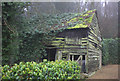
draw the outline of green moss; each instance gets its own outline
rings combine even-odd
[[[81,42],[87,42],[89,40],[81,40]]]
[[[61,44],[50,44],[54,46],[59,46]]]
[[[65,42],[63,41],[52,41],[54,44],[54,42],[59,43]]]
[[[68,45],[64,46],[66,48],[80,48],[80,46],[66,46]]]
[[[77,18],[72,18],[71,20],[67,21],[67,23],[76,22],[77,20]]]
[[[94,10],[90,10],[85,13],[80,15],[77,17],[73,18],[68,21],[67,20],[67,25],[68,23],[71,24],[76,22],[77,24],[74,26],[66,28],[69,29],[84,28],[87,28],[89,23],[91,23],[94,15],[96,13],[90,13],[96,11],[96,9]],[[84,18],[85,17],[87,18]]]
[[[66,29],[71,29],[82,28],[87,28],[88,26],[89,25],[78,24],[73,27],[70,27]]]
[[[59,48],[63,48],[65,46],[58,46]]]
[[[55,38],[58,39],[66,39],[64,38]]]
[[[87,39],[87,37],[83,38],[80,39]]]
[[[68,53],[68,51],[62,51],[62,53]]]
[[[89,31],[97,37],[97,35],[92,31],[94,30],[91,30]]]
[[[87,23],[83,22],[83,26],[84,25]]]
[[[84,14],[83,17],[85,16],[89,16],[89,14]]]
[[[83,20],[83,18],[79,18],[79,20]]]

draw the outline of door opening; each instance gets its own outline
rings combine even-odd
[[[46,49],[47,56],[46,57],[48,61],[55,61],[56,49],[57,48],[54,48],[50,49]]]

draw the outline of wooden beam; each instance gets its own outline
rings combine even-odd
[[[89,35],[91,35],[97,39],[97,41],[101,42],[99,41],[101,40],[99,40],[97,35],[95,35],[91,32],[89,32]]]
[[[99,70],[102,66],[102,52],[100,50],[99,62]]]
[[[74,61],[74,55],[72,55],[72,61]]]
[[[95,42],[93,43],[99,44],[99,41],[96,40],[96,38],[90,35],[88,35],[89,40],[88,38],[88,40],[91,42]]]
[[[70,60],[70,54],[67,54],[67,59]]]
[[[77,60],[77,63],[80,59],[81,58],[82,58],[81,54]]]
[[[81,67],[82,65],[83,56],[81,54]]]
[[[91,52],[96,53],[100,54],[100,50],[94,49],[89,48],[88,51],[89,53],[93,53]]]
[[[88,73],[88,47],[90,46],[87,46],[87,55],[85,55],[85,61],[86,73]],[[89,42],[90,41],[86,42],[89,43]]]
[[[86,71],[88,74],[88,55],[85,55],[85,61]]]

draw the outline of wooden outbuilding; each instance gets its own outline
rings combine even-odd
[[[99,27],[98,22],[96,11],[97,10],[91,10],[81,13],[70,13],[75,16],[72,17],[71,15],[69,19],[61,23],[61,26],[59,26],[55,29],[63,28],[64,30],[56,35],[56,37],[52,42],[50,47],[48,47],[47,52],[48,61],[49,60],[66,60],[77,61],[82,67],[82,72],[84,72],[89,73],[94,71],[100,68],[101,68],[102,55],[101,48],[101,36]]]

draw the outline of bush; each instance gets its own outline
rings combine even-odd
[[[2,79],[7,79],[14,80],[12,79],[20,80],[25,79],[23,80],[36,79],[48,80],[55,79],[80,79],[80,67],[77,62],[71,61],[67,61],[59,60],[61,61],[56,60],[55,62],[51,61],[44,60],[44,61],[40,63],[33,62],[29,62],[23,63],[25,62],[20,62],[19,64],[15,64],[11,67],[8,65],[4,65],[2,68]]]
[[[120,45],[120,41],[119,43],[120,39],[118,38],[114,39],[110,38],[112,39],[103,39],[102,46],[102,57],[103,61],[102,59],[103,63],[102,61],[103,65],[112,64],[120,64],[119,59],[119,58],[118,54],[120,50],[119,49]]]

